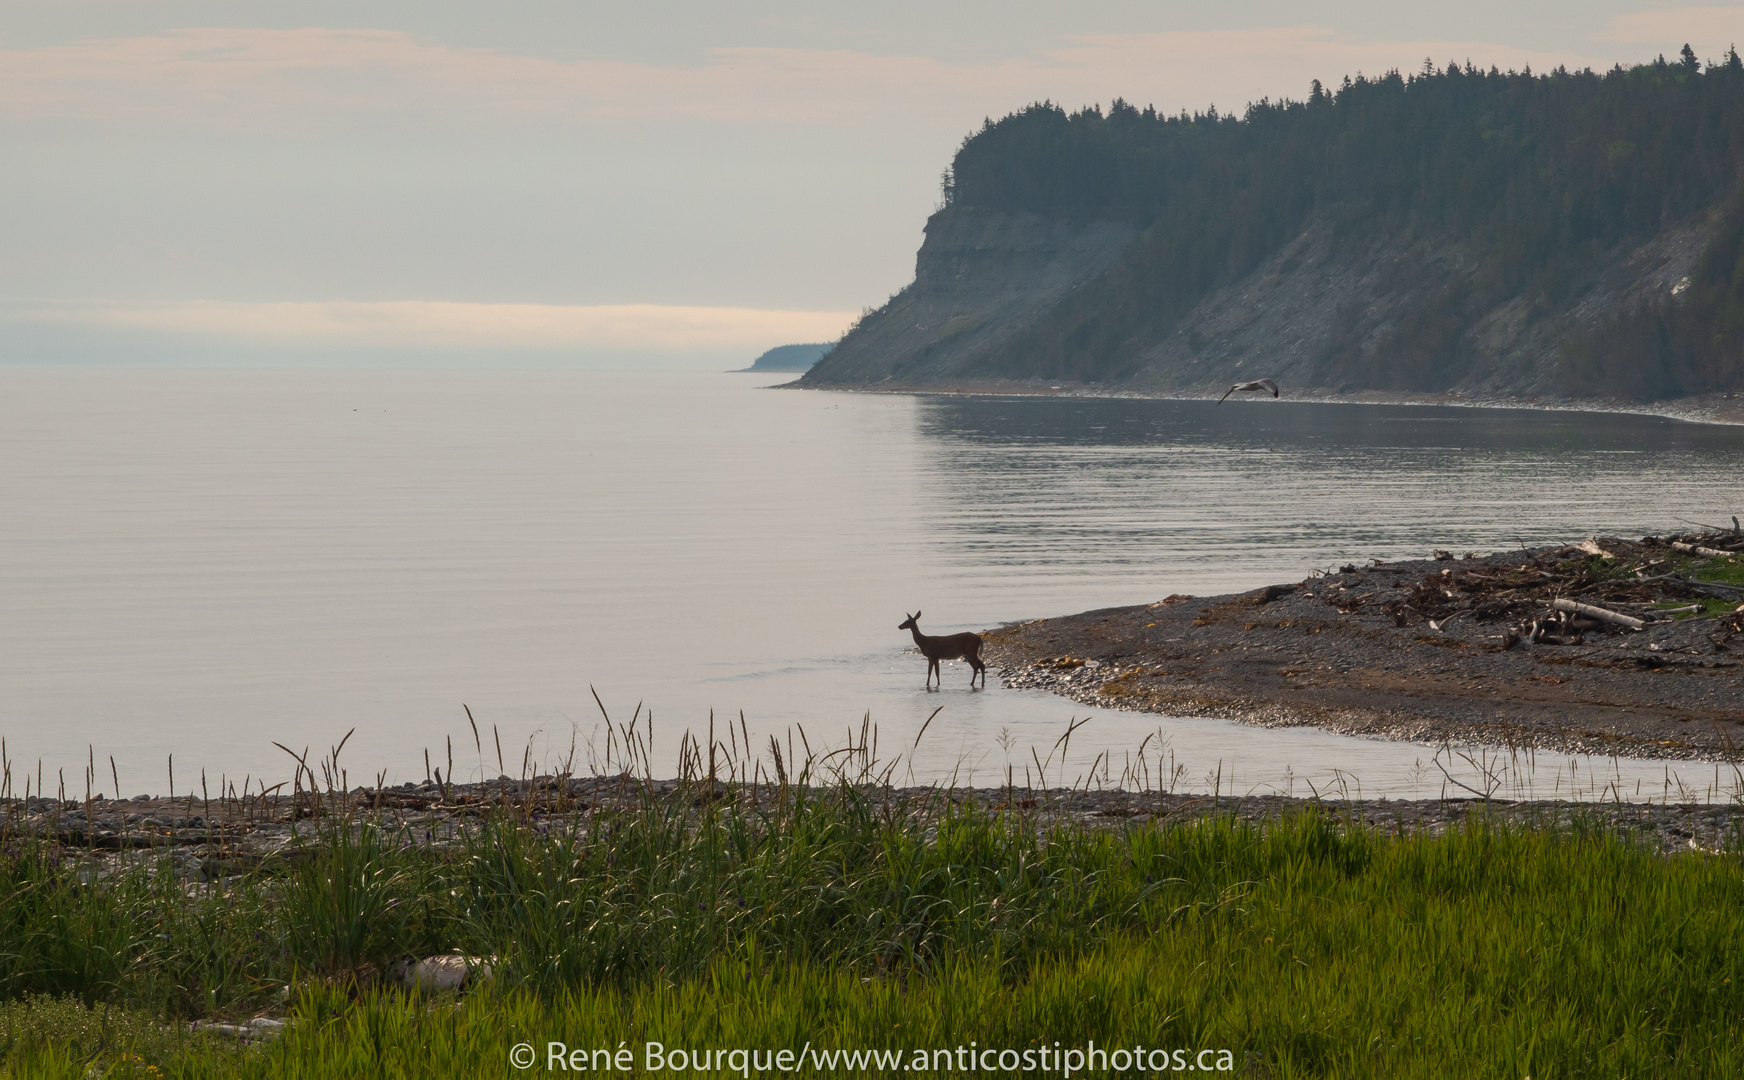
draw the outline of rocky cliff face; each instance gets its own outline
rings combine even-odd
[[[1180,319],[1129,345],[1139,360],[1117,379],[1074,388],[1173,395],[1218,394],[1232,382],[1269,376],[1297,393],[1347,395],[1369,392],[1533,400],[1571,397],[1564,370],[1571,341],[1603,331],[1607,321],[1645,299],[1668,295],[1693,273],[1720,216],[1717,210],[1592,265],[1576,294],[1555,307],[1514,296],[1492,304],[1472,284],[1482,272],[1482,255],[1374,223],[1358,230],[1316,218],[1251,273],[1206,295]],[[874,386],[882,388],[1050,389],[1070,380],[1047,377],[1013,380],[1000,372],[1001,348],[1021,339],[1065,299],[1092,300],[1143,236],[1131,222],[1052,220],[1028,214],[949,208],[931,218],[917,260],[915,281],[860,322],[798,385],[807,386]]]
[[[1557,310],[1514,296],[1492,306],[1472,303],[1470,282],[1482,272],[1479,255],[1394,232],[1358,245],[1338,246],[1327,223],[1314,223],[1249,276],[1206,297],[1169,334],[1150,344],[1128,386],[1159,391],[1220,391],[1232,382],[1265,376],[1301,390],[1346,394],[1368,391],[1524,398],[1562,397],[1568,392],[1562,366],[1569,341],[1599,330],[1606,319],[1647,297],[1667,294],[1694,271],[1710,230],[1705,223],[1674,229],[1637,248],[1617,253],[1613,262],[1592,266],[1587,286]]]
[[[925,385],[963,379],[966,362],[998,347],[999,342],[1035,323],[1067,293],[1090,282],[1109,269],[1139,233],[1127,222],[1050,220],[1028,213],[982,213],[944,210],[929,220],[916,263],[915,280],[880,308],[870,312],[800,381],[800,385]]]

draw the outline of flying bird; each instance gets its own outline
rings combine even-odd
[[[1220,405],[1231,393],[1240,392],[1269,391],[1274,398],[1279,397],[1279,390],[1276,384],[1270,379],[1262,379],[1255,381],[1232,385],[1218,401]]]

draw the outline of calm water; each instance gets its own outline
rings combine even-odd
[[[1083,706],[1033,691],[967,691],[967,668],[951,664],[943,694],[922,691],[924,664],[895,625],[916,608],[933,634],[1188,593],[1247,589],[1353,559],[1423,557],[1436,547],[1485,551],[1607,532],[1635,535],[1744,511],[1744,430],[1633,417],[1234,401],[1227,403],[904,397],[763,390],[768,376],[575,372],[0,370],[0,724],[15,775],[66,768],[68,790],[82,794],[88,753],[107,792],[113,754],[125,794],[167,789],[166,757],[174,753],[178,790],[198,774],[288,778],[289,759],[272,745],[325,748],[356,727],[344,757],[353,781],[424,779],[424,749],[441,765],[451,737],[462,775],[498,774],[495,727],[507,766],[606,751],[591,685],[617,720],[654,712],[654,760],[671,771],[680,732],[741,711],[756,742],[803,727],[813,747],[840,746],[870,711],[885,759],[908,753],[924,720],[941,709],[899,778],[996,780],[1050,747]],[[1060,778],[1074,780],[1103,749],[1122,757],[1159,727],[1183,789],[1288,790],[1343,782],[1366,793],[1433,794],[1442,789],[1427,746],[1101,712],[1074,736]],[[1539,757],[1530,779],[1536,794],[1617,781],[1624,795],[1663,793],[1667,765]],[[1697,765],[1680,773],[1691,788],[1713,787],[1717,770]],[[462,702],[484,728],[476,750]]]

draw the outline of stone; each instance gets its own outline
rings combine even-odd
[[[447,954],[416,961],[404,961],[391,968],[391,979],[408,989],[431,992],[438,991],[459,990],[491,975],[492,965],[487,959],[454,954]]]

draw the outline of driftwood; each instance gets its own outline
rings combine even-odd
[[[1642,629],[1646,625],[1643,620],[1597,607],[1557,597],[1551,604],[1553,609],[1585,616],[1589,618],[1636,630]]]
[[[1733,558],[1736,553],[1677,541],[1673,541],[1670,546],[1675,550],[1708,558]]]
[[[1706,590],[1722,599],[1727,598],[1726,594],[1733,596],[1744,596],[1744,587],[1686,578],[1671,574],[1638,577],[1639,582],[1670,581],[1687,586],[1698,592]]]

